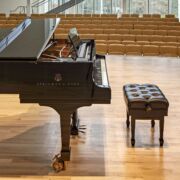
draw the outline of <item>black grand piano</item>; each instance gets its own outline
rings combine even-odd
[[[25,20],[15,28],[11,29],[0,29],[0,93],[19,94],[20,103],[37,103],[41,106],[47,106],[55,109],[60,116],[61,132],[62,146],[60,154],[56,155],[53,164],[53,168],[57,171],[64,169],[65,161],[70,161],[70,131],[72,120],[72,115],[76,113],[78,108],[85,106],[89,106],[93,104],[109,104],[111,99],[111,91],[108,80],[105,57],[100,55],[96,55],[95,50],[95,45],[94,40],[87,40],[81,41],[75,29],[72,29],[69,34],[69,41],[63,45],[60,41],[56,40],[53,35],[60,21],[58,18],[33,20],[29,18]],[[72,126],[76,126],[75,117]]]

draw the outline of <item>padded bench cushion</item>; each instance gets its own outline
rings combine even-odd
[[[167,110],[169,105],[168,101],[164,95],[161,91],[158,86],[150,84],[128,84],[123,87],[124,96],[127,107],[131,109],[143,109],[147,111],[149,111],[159,109],[165,109]]]

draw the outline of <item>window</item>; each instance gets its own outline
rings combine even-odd
[[[102,7],[102,13],[105,14],[111,14],[112,12],[112,0],[102,0],[102,4],[103,2]]]
[[[168,0],[150,0],[149,3],[149,8],[150,8],[149,10],[150,14],[159,14],[163,15],[168,14],[169,10],[168,12]]]
[[[123,0],[119,1],[121,0],[112,0],[112,14],[122,13],[123,12],[122,1]]]
[[[92,14],[93,12],[93,0],[85,0],[84,5],[84,11],[83,9],[84,13],[85,14]]]
[[[102,12],[102,7],[103,3],[102,5],[102,0],[95,0],[94,5],[95,3],[95,12],[94,10],[95,14],[101,14]]]
[[[131,3],[130,8],[130,13],[133,14],[141,14],[139,15],[144,14],[148,13],[148,0],[131,0],[130,3]]]
[[[65,11],[67,12],[66,13],[74,14],[72,13],[79,14],[115,14],[119,13],[119,14],[123,13],[140,14],[140,15],[149,13],[150,14],[159,14],[163,15],[168,14],[174,14],[178,17],[178,0],[84,0],[83,2]],[[33,12],[36,13],[34,12],[44,13],[51,9],[63,4],[64,3],[71,0],[47,0],[43,3],[42,3],[38,6],[33,7]]]
[[[177,18],[178,16],[178,0],[170,0],[169,5],[170,6],[169,9],[169,14],[175,14]]]

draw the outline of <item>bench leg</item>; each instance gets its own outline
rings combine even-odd
[[[153,118],[151,121],[151,127],[154,128],[155,126],[155,120]]]
[[[135,118],[131,117],[131,143],[133,147],[135,144]]]
[[[163,136],[164,128],[164,117],[162,117],[159,121],[160,137],[159,140],[160,142],[160,146],[163,146],[164,142]]]
[[[127,116],[126,123],[128,129],[130,124],[129,115],[127,111],[127,113]]]

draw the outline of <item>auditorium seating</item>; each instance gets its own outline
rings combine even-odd
[[[124,55],[125,53],[125,45],[121,44],[109,44],[108,49],[108,53],[111,54],[120,55]]]
[[[144,16],[139,18],[137,14],[131,15],[127,14],[123,14],[121,18],[117,19],[115,15],[111,17],[111,20],[107,19],[108,15],[102,15],[100,16],[96,15],[92,16],[87,19],[76,19],[71,20],[63,19],[62,23],[62,27],[66,29],[66,31],[62,30],[62,34],[68,31],[71,26],[77,27],[81,38],[84,39],[89,37],[94,38],[97,44],[99,53],[118,54],[125,54],[148,55],[157,55],[178,56],[178,48],[180,44],[180,38],[178,38],[180,35],[180,24],[174,16],[170,15],[165,18],[161,18],[158,14],[150,15],[142,15]],[[161,50],[161,46],[165,46],[172,47],[165,53]],[[164,20],[167,18],[173,21]],[[177,53],[175,53],[175,49],[177,49]],[[69,22],[69,25],[65,24]]]
[[[125,47],[125,51],[126,55],[142,55],[142,46],[141,45],[133,44],[127,44]]]
[[[108,50],[107,44],[103,43],[96,43],[96,52],[99,54],[107,54]]]
[[[159,14],[145,14],[141,17],[137,14],[124,14],[118,19],[116,14],[109,15],[107,14],[84,14],[86,15],[78,14],[37,14],[33,14],[31,18],[43,18],[47,17],[49,18],[60,17],[62,21],[55,32],[55,38],[60,39],[68,39],[67,35],[70,28],[76,27],[78,30],[81,39],[95,39],[97,47],[97,51],[101,54],[125,54],[148,55],[175,56],[180,56],[180,24],[178,19],[173,15],[169,14],[162,18]],[[0,27],[13,27],[17,24],[21,22],[26,16],[25,14],[12,14],[8,17],[4,14],[0,14]]]
[[[177,46],[168,46],[164,45],[159,47],[160,55],[165,56],[175,56],[175,58],[178,54],[177,53]]]
[[[142,48],[142,54],[145,56],[158,56],[159,54],[159,46],[157,45],[143,45]]]

